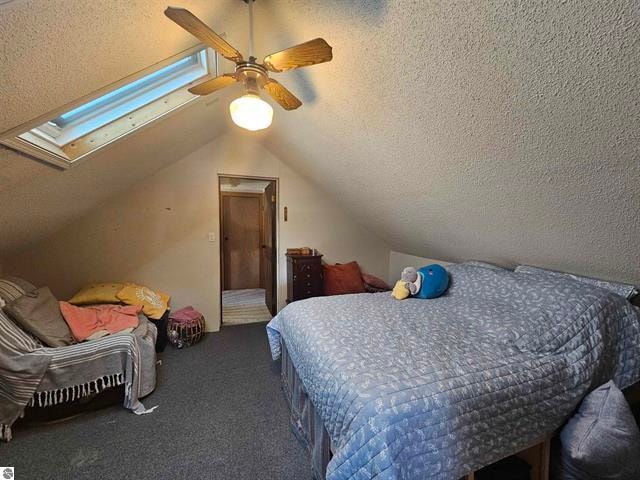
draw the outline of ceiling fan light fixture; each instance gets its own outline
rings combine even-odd
[[[267,128],[271,125],[273,117],[273,109],[270,104],[263,100],[257,95],[253,93],[248,93],[230,102],[229,108],[232,120],[237,125],[242,128],[252,131],[262,130]]]
[[[183,8],[167,7],[164,13],[167,17],[225,58],[236,64],[234,74],[226,73],[205,81],[188,89],[193,95],[207,95],[237,83],[244,84],[247,94],[233,101],[229,107],[233,121],[240,127],[253,131],[268,128],[272,122],[273,108],[258,96],[260,88],[285,110],[290,111],[298,108],[303,104],[296,96],[277,81],[270,77],[271,73],[278,73],[331,61],[333,57],[332,48],[323,38],[317,38],[268,55],[260,63],[253,55],[253,14],[252,5],[255,0],[243,0],[248,4],[249,18],[249,55],[246,60],[241,53],[189,11]]]

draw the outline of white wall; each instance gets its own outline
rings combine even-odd
[[[399,281],[402,270],[406,267],[412,267],[419,268],[430,264],[437,263],[445,266],[451,264],[450,262],[422,257],[412,255],[394,251],[390,251],[389,260],[389,270],[388,275],[389,283],[392,287],[398,279]]]
[[[342,209],[320,189],[263,148],[254,137],[241,133],[233,133],[222,136],[98,207],[90,214],[69,225],[22,253],[3,260],[4,273],[25,277],[39,286],[47,284],[60,299],[68,298],[83,284],[100,281],[136,281],[171,294],[173,308],[191,304],[205,314],[209,331],[218,330],[220,322],[219,242],[209,243],[207,233],[213,231],[219,240],[218,173],[279,178],[279,214],[278,299],[280,309],[284,304],[286,289],[286,260],[284,253],[287,247],[308,246],[318,249],[328,262],[345,262],[355,259],[362,265],[363,270],[384,278],[389,272],[389,249],[386,244],[354,222]],[[283,221],[283,206],[288,206],[288,222]]]

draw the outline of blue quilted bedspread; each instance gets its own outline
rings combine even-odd
[[[434,300],[395,300],[387,293],[319,297],[287,305],[269,324],[267,330],[274,360],[279,356],[281,335],[297,371],[332,440],[335,453],[327,468],[327,479],[454,479],[525,447],[539,437],[560,427],[587,391],[613,378],[621,389],[640,380],[640,322],[638,310],[621,297],[605,290],[572,280],[531,275],[461,264],[450,267],[451,285],[446,295]]]

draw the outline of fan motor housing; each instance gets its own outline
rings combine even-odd
[[[268,73],[265,67],[255,62],[255,57],[250,57],[248,61],[239,62],[236,66],[235,72],[239,80],[242,80],[249,91],[257,92],[259,86],[263,85],[269,77],[268,78]]]

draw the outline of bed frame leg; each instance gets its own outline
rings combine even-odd
[[[528,462],[531,466],[531,480],[549,480],[550,449],[551,443],[551,437],[547,436],[538,443],[527,449],[516,454],[516,456]]]

